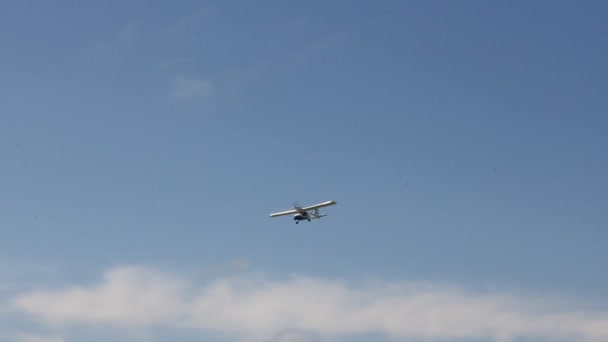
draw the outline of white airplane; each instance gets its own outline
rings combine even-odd
[[[274,217],[293,214],[293,219],[297,225],[301,220],[306,220],[311,221],[311,219],[318,219],[327,216],[326,214],[319,214],[319,208],[333,205],[337,203],[336,201],[329,201],[306,207],[301,207],[297,205],[294,206],[294,209],[286,211],[274,213],[270,214],[270,217]]]

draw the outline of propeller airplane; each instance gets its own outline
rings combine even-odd
[[[306,207],[301,207],[295,203],[293,209],[286,211],[274,213],[270,214],[270,217],[274,217],[288,215],[293,215],[293,219],[297,225],[302,220],[312,221],[310,219],[319,219],[323,217],[327,216],[327,214],[319,214],[319,208],[335,205],[338,202],[334,201],[328,201],[321,203],[317,204]]]

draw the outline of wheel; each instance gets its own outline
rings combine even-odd
[[[308,223],[309,222],[312,220],[308,219]]]
[[[296,224],[299,224],[299,221],[296,221]]]

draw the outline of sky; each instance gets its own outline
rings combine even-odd
[[[608,3],[604,1],[128,1],[5,1],[0,4],[0,157],[0,342],[262,341],[267,342],[450,341],[608,341],[608,91]],[[295,225],[291,217],[269,218],[270,213],[330,200],[338,204],[321,210],[328,217]]]

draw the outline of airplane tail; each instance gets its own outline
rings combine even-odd
[[[318,218],[317,219],[327,216],[327,214],[321,214],[319,213],[319,209],[315,209],[313,214],[314,218]]]

